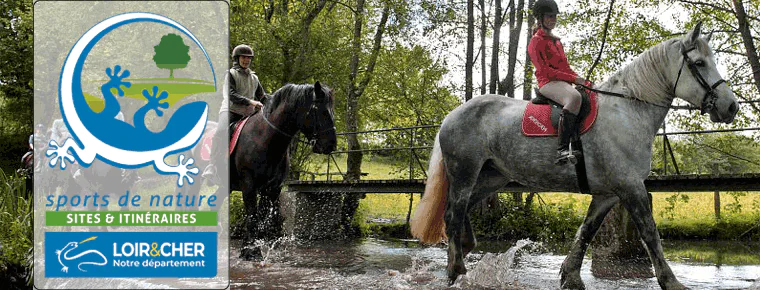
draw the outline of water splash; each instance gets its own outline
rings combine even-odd
[[[517,274],[513,270],[517,265],[517,261],[522,254],[528,252],[535,252],[537,248],[541,247],[541,243],[535,243],[529,240],[520,240],[506,252],[497,254],[491,253],[486,253],[468,273],[459,277],[453,286],[464,289],[479,288],[512,289],[523,289],[527,287],[519,285]]]
[[[291,237],[267,243],[261,252],[266,253],[266,267],[260,267],[258,262],[241,261],[236,258],[241,242],[232,240],[231,267],[232,288],[254,288],[321,289],[559,289],[559,269],[565,256],[546,253],[548,246],[527,240],[518,241],[514,246],[507,242],[502,242],[491,245],[484,243],[464,259],[469,272],[450,286],[446,273],[447,256],[445,246],[423,247],[415,241],[388,241],[373,239],[350,242],[327,241],[321,242],[302,242]],[[697,265],[671,262],[671,267],[681,282],[693,289],[745,289],[757,281],[760,266],[748,266],[701,264]],[[588,289],[659,289],[656,279],[626,279],[614,281],[596,278],[590,273],[590,259],[584,259],[581,275]],[[483,249],[488,249],[489,253],[482,253]]]
[[[259,267],[271,266],[271,259],[276,252],[275,250],[278,246],[278,244],[283,245],[288,243],[292,243],[295,241],[295,237],[291,236],[283,236],[285,237],[280,237],[272,241],[260,240],[255,240],[252,246],[257,248],[261,251],[263,259],[258,263]]]

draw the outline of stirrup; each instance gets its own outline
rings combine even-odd
[[[208,164],[210,165],[207,165],[203,172],[201,176],[207,182],[208,186],[213,186],[217,184],[219,184],[219,178],[217,174],[216,166],[212,164]]]
[[[568,148],[561,149],[557,152],[557,156],[555,160],[555,164],[559,165],[563,165],[569,163],[573,165],[577,164],[578,160],[582,154],[579,150],[573,150],[572,145],[569,145]]]

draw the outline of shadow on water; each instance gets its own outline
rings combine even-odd
[[[281,239],[272,251],[266,251],[270,245],[265,245],[263,251],[267,257],[265,261],[244,261],[238,258],[242,243],[236,240],[231,242],[230,263],[230,276],[232,289],[557,289],[559,285],[559,269],[564,258],[565,251],[526,240],[516,242],[482,242],[466,260],[468,274],[449,287],[446,276],[446,251],[442,246],[422,247],[416,241],[367,239],[350,242],[303,242],[290,239]],[[693,289],[745,289],[760,285],[760,253],[760,244],[721,242],[678,242],[663,243],[671,266],[680,282]],[[586,258],[580,273],[588,289],[660,289],[655,279],[636,279],[610,280],[594,278],[590,271],[591,260]]]

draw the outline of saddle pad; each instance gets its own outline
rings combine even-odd
[[[551,105],[545,104],[538,105],[528,101],[528,104],[525,110],[522,122],[522,131],[525,136],[532,137],[553,136],[557,136],[557,129],[553,127],[551,117]],[[593,125],[596,119],[598,111],[597,100],[597,93],[588,91],[589,95],[590,103],[590,111],[586,118],[582,120],[582,125],[580,129],[580,134],[587,132]]]
[[[232,137],[230,141],[229,148],[229,154],[231,155],[233,152],[236,146],[236,144],[239,138],[240,132],[241,134],[242,129],[247,122],[249,118],[250,117],[245,117],[245,118],[238,122],[235,126]]]
[[[211,157],[211,150],[213,143],[213,138],[217,130],[213,129],[206,132],[201,142],[202,145],[200,154],[201,160],[208,161],[210,161]]]

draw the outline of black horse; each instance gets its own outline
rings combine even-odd
[[[288,147],[295,135],[300,131],[308,138],[314,153],[328,154],[335,150],[336,146],[332,91],[318,82],[313,85],[298,85],[288,84],[276,91],[270,98],[262,111],[250,117],[242,129],[237,146],[230,157],[230,190],[241,190],[245,209],[245,221],[249,242],[258,239],[271,239],[281,235],[281,220],[279,210],[279,197],[282,183],[286,177],[289,165]]]

